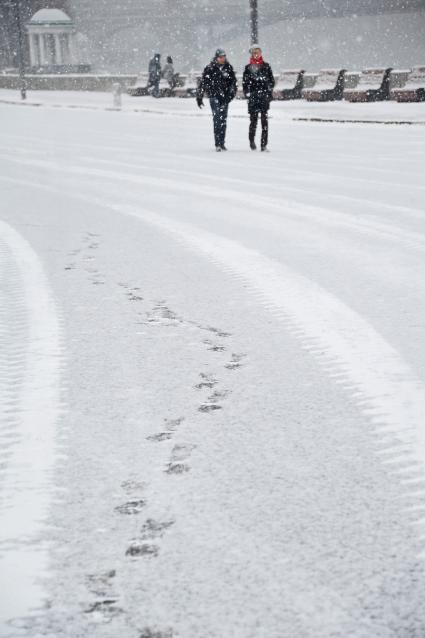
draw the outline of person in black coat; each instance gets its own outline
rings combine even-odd
[[[268,111],[270,106],[270,102],[273,98],[273,89],[275,84],[275,80],[270,65],[262,59],[262,51],[259,45],[253,45],[250,50],[251,56],[250,62],[245,68],[243,76],[243,91],[245,96],[248,100],[248,111],[250,115],[249,137],[250,147],[252,150],[256,150],[255,137],[259,112],[261,116],[262,133],[261,136],[261,151],[267,151],[268,137]]]
[[[211,63],[205,67],[200,81],[198,87],[196,97],[199,108],[204,107],[203,98],[205,93],[209,98],[213,117],[214,135],[216,151],[223,151],[227,150],[225,146],[225,139],[227,123],[228,109],[229,103],[236,97],[237,87],[236,76],[232,66],[227,60],[225,50],[218,49]]]
[[[149,63],[149,71],[148,88],[152,87],[152,95],[155,97],[159,97],[159,85],[161,77],[161,62],[160,64],[161,55],[158,53],[156,53]]]

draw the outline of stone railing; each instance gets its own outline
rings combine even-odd
[[[79,91],[102,91],[111,92],[114,84],[119,84],[123,91],[136,82],[137,75],[129,75],[87,74],[29,74],[25,76],[26,84],[28,90],[63,90],[70,91],[74,90]],[[0,74],[0,88],[18,90],[20,86],[19,74]]]

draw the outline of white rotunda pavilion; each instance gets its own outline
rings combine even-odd
[[[31,18],[27,25],[27,29],[29,41],[30,61],[32,67],[42,67],[53,66],[72,65],[77,63],[75,42],[76,32],[75,25],[69,16],[63,10],[52,8],[46,8],[38,11]]]

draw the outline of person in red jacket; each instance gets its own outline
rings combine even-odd
[[[259,112],[261,116],[262,133],[261,136],[261,151],[267,151],[268,137],[268,111],[270,106],[270,102],[273,98],[273,90],[275,81],[271,67],[268,63],[263,60],[261,47],[255,43],[250,49],[251,57],[250,62],[245,68],[243,76],[243,91],[245,96],[248,100],[248,111],[250,115],[249,140],[251,149],[256,151],[255,137]]]

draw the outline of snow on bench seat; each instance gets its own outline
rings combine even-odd
[[[409,75],[407,80],[404,86],[391,89],[391,97],[399,102],[418,102],[425,101],[425,65],[422,65],[413,67],[412,71]]]
[[[174,90],[174,95],[181,98],[194,97],[196,94],[200,78],[203,73],[192,71],[186,76],[180,74],[179,83],[183,85],[177,86]]]
[[[389,79],[392,68],[369,68],[362,71],[357,87],[353,89],[345,89],[343,93],[344,99],[353,102],[360,102],[377,101],[389,99]]]
[[[142,73],[138,75],[138,76],[136,81],[134,85],[130,86],[127,90],[128,95],[135,97],[141,96],[145,96],[149,94],[148,87],[148,73]]]
[[[316,82],[312,88],[304,88],[302,91],[302,97],[309,101],[326,101],[341,100],[344,87],[345,69],[323,69],[320,72]]]
[[[302,69],[295,69],[291,70],[284,70],[278,77],[273,92],[273,97],[277,100],[300,99],[303,86],[304,70]]]

